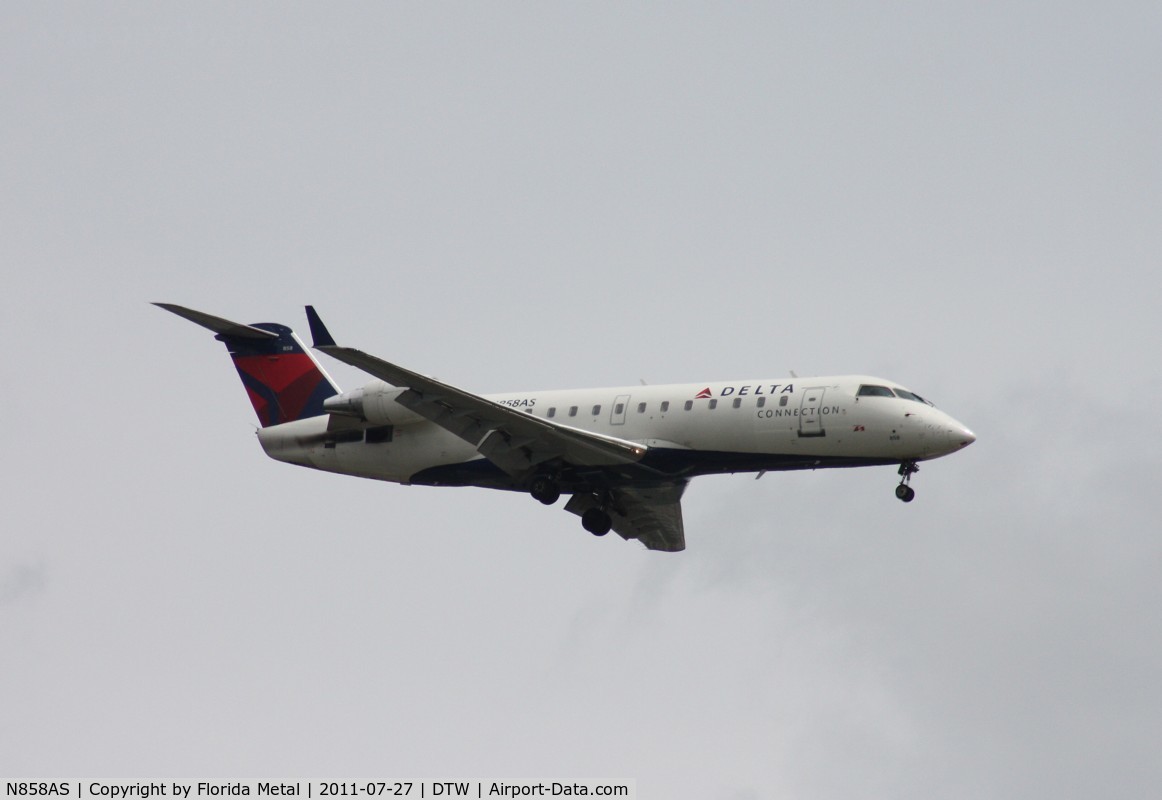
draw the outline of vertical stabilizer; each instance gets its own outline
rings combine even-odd
[[[227,348],[262,426],[267,427],[299,419],[323,415],[323,401],[339,393],[335,384],[290,328],[276,323],[241,324],[172,304],[154,303],[160,307],[214,331]]]

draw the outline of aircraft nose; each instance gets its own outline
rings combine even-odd
[[[974,433],[965,426],[956,423],[949,428],[947,432],[949,443],[956,449],[961,449],[971,444],[976,441],[976,437]]]

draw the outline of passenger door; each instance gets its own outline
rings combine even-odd
[[[826,387],[812,387],[804,391],[799,414],[799,437],[820,437],[825,436],[825,430],[823,426],[821,411]]]

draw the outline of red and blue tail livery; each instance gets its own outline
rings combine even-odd
[[[155,303],[160,307],[214,331],[217,339],[226,345],[258,418],[264,428],[302,419],[324,415],[323,401],[338,394],[338,388],[289,327],[275,323],[259,323],[244,325],[172,304]]]

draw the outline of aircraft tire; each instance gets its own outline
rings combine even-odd
[[[896,495],[902,502],[909,503],[913,501],[915,497],[915,491],[911,487],[901,484],[896,488]]]
[[[530,488],[530,493],[533,498],[546,505],[551,505],[557,502],[561,493],[560,488],[552,479],[543,478],[534,480]]]
[[[611,528],[611,520],[608,514],[604,510],[595,507],[585,511],[582,517],[582,524],[585,529],[596,536],[603,536],[608,533]]]

